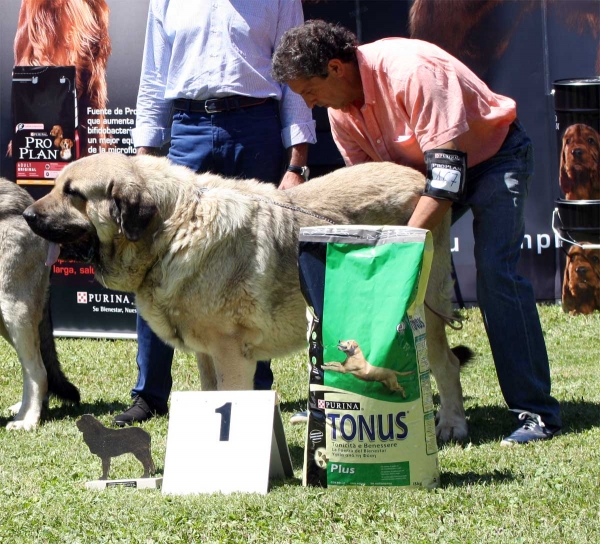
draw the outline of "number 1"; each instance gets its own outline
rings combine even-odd
[[[229,441],[229,436],[231,416],[231,408],[232,404],[233,403],[229,402],[214,410],[215,412],[221,415],[220,441]]]

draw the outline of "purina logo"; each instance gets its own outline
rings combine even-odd
[[[133,304],[128,295],[124,294],[112,294],[114,293],[107,294],[95,293],[81,292],[77,292],[77,303],[82,304],[94,303],[115,304]]]
[[[319,409],[330,409],[337,410],[356,411],[361,409],[361,406],[359,402],[333,401],[319,399],[317,404]]]

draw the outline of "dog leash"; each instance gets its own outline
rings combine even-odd
[[[461,330],[463,327],[464,318],[455,316],[449,316],[441,313],[432,308],[425,300],[424,305],[434,314],[444,321],[448,326],[454,330]]]
[[[269,199],[254,195],[243,194],[252,200],[258,201],[277,206],[293,211],[299,212],[329,223],[335,225],[340,224],[326,217],[306,209],[291,205],[286,204]],[[205,187],[200,187],[198,192],[204,193],[210,190],[209,188]]]
[[[269,199],[253,195],[247,195],[250,199],[278,206],[293,211],[300,212],[331,224],[334,225],[338,225],[339,223],[317,213],[295,206],[286,204]],[[424,303],[427,308],[441,319],[451,328],[455,330],[461,330],[463,327],[463,318],[445,315],[435,310],[425,301]],[[200,187],[198,192],[203,193],[210,191],[208,187]]]

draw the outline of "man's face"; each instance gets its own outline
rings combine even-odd
[[[332,76],[331,71],[327,78],[315,77],[307,79],[305,78],[300,78],[288,81],[287,84],[292,91],[302,96],[308,107],[311,109],[315,106],[327,107],[335,109],[340,109],[350,104],[356,98],[352,98],[353,94],[344,81]]]

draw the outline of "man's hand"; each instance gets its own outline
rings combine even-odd
[[[304,177],[298,174],[292,172],[286,171],[286,172],[282,179],[278,188],[280,190],[286,190],[301,184],[305,182]]]
[[[154,147],[139,147],[137,148],[136,149],[136,155],[157,155],[159,151],[159,149]]]
[[[415,209],[407,225],[409,226],[433,230],[441,221],[452,205],[452,201],[442,199],[438,199],[423,195],[419,200]]]

